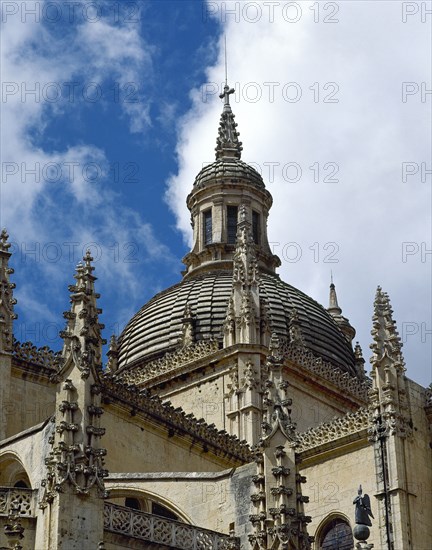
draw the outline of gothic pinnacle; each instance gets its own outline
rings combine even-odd
[[[373,327],[371,334],[373,338],[373,342],[370,346],[374,354],[371,360],[372,364],[378,363],[386,356],[394,363],[404,367],[404,362],[401,349],[403,344],[396,328],[396,324],[392,316],[393,312],[388,294],[382,291],[382,288],[378,285],[374,303]]]

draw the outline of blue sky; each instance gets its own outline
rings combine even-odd
[[[63,327],[62,312],[69,308],[67,286],[88,243],[94,255],[106,338],[122,329],[129,318],[157,292],[180,280],[181,259],[190,244],[189,217],[184,201],[202,164],[212,161],[221,106],[217,94],[224,78],[222,36],[225,31],[228,38],[230,81],[237,91],[233,106],[244,146],[243,159],[260,169],[275,200],[270,216],[269,235],[282,261],[281,276],[325,305],[332,269],[344,314],[352,321],[368,361],[373,297],[378,283],[390,294],[404,345],[409,376],[426,385],[431,379],[430,250],[430,105],[430,16],[422,12],[421,3],[381,2],[272,2],[264,2],[174,1],[134,2],[99,1],[79,3],[71,13],[71,2],[2,2],[2,167],[0,224],[8,228],[13,246],[18,318],[15,328],[17,338],[59,349],[58,331]]]

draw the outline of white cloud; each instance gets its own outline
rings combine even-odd
[[[377,284],[381,284],[391,297],[400,332],[405,332],[410,322],[419,328],[417,333],[406,338],[406,354],[409,376],[426,383],[430,377],[430,337],[422,333],[422,325],[430,329],[430,256],[421,258],[421,242],[430,249],[430,181],[422,182],[419,174],[402,183],[402,162],[425,162],[430,169],[430,94],[423,103],[419,93],[402,103],[402,82],[425,82],[430,89],[430,27],[419,19],[402,22],[400,2],[339,2],[338,24],[315,23],[309,2],[301,2],[302,18],[296,23],[288,23],[281,15],[272,22],[264,15],[252,25],[240,13],[239,22],[229,15],[224,27],[228,39],[230,84],[238,89],[233,105],[244,147],[242,160],[259,164],[274,200],[269,222],[269,240],[280,244],[275,250],[282,258],[281,276],[326,305],[331,268],[334,274],[342,308],[358,331],[358,337],[368,360],[373,297]],[[181,123],[177,149],[179,173],[168,181],[167,199],[177,218],[178,227],[190,243],[189,215],[184,201],[203,162],[212,160],[221,105],[215,94],[205,103],[199,90],[192,90],[193,107]],[[222,47],[217,65],[207,69],[207,82],[222,83],[224,73]],[[302,177],[297,183],[288,182],[282,169],[289,161],[301,165]],[[298,102],[288,102],[281,92],[289,82],[295,82],[303,94]],[[419,253],[402,262],[402,242],[418,242]],[[323,167],[328,161],[338,164],[337,183],[323,183],[322,178],[330,172]],[[338,246],[337,263],[326,263],[326,244],[333,242]],[[288,260],[294,257],[294,248],[282,248],[289,242],[297,242],[303,254],[295,263]],[[320,183],[313,183],[310,165],[320,166]],[[327,103],[322,100],[337,88],[338,103]],[[221,3],[208,2],[221,21]],[[279,163],[274,172],[274,181],[270,181],[269,162]],[[276,82],[274,102],[270,100],[270,84]],[[261,99],[253,103],[253,90],[262,92]],[[294,98],[295,87],[286,88]]]
[[[88,142],[72,143],[62,149],[53,145],[48,151],[44,138],[44,130],[53,117],[69,109],[79,110],[78,99],[84,84],[114,82],[118,86],[120,103],[133,133],[145,131],[151,123],[149,115],[149,99],[143,95],[143,81],[151,77],[151,48],[141,39],[139,24],[116,22],[114,17],[106,17],[92,23],[88,18],[77,18],[76,25],[67,26],[68,36],[59,42],[42,18],[27,17],[24,24],[22,13],[2,18],[3,78],[2,132],[2,167],[0,224],[8,226],[15,241],[24,243],[33,240],[49,242],[54,234],[57,242],[102,242],[108,238],[123,245],[135,240],[137,234],[146,233],[145,257],[163,257],[170,262],[170,253],[153,235],[151,227],[136,214],[121,206],[116,195],[105,184],[108,175],[109,161],[104,151]],[[138,290],[132,263],[120,262],[109,269],[109,260],[104,258],[100,265],[108,280],[121,276],[131,290]],[[64,92],[66,82],[82,83],[65,99],[49,102],[59,88]],[[60,272],[48,263],[44,269],[60,277]],[[38,3],[43,14],[43,3]],[[32,89],[36,91],[36,95],[29,93]]]

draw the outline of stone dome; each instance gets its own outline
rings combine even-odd
[[[182,332],[182,320],[186,304],[190,307],[194,320],[195,339],[199,341],[210,338],[218,339],[222,346],[223,336],[223,325],[233,284],[233,272],[229,269],[212,271],[185,278],[179,283],[158,294],[140,309],[128,324],[119,339],[119,369],[136,364],[141,365],[177,348]],[[355,376],[356,372],[354,366],[355,357],[351,346],[330,314],[319,304],[307,295],[281,280],[277,274],[260,273],[260,294],[266,302],[272,330],[282,338],[287,337],[290,311],[296,308],[305,345],[318,357]]]
[[[304,344],[312,353],[345,372],[356,375],[354,352],[344,330],[346,324],[339,307],[329,312],[307,295],[282,281],[274,270],[281,262],[270,250],[267,232],[267,218],[273,200],[259,173],[241,160],[242,145],[229,101],[229,95],[235,92],[226,85],[220,97],[225,99],[218,132],[215,162],[203,168],[197,176],[187,201],[193,229],[193,247],[183,260],[187,268],[182,281],[157,295],[139,310],[126,327],[119,339],[116,351],[119,369],[141,367],[175,349],[183,342],[184,320],[188,318],[189,341],[217,340],[224,348],[238,343],[265,345],[265,338],[261,330],[265,320],[273,333],[282,338],[289,337],[290,319],[295,309]],[[224,334],[224,323],[228,315],[229,320]]]
[[[194,189],[198,189],[210,185],[216,181],[219,183],[223,180],[232,183],[240,183],[244,180],[248,185],[252,185],[260,189],[264,189],[265,187],[262,177],[255,169],[241,160],[236,158],[231,157],[218,159],[209,165],[204,167],[197,175],[194,184]]]

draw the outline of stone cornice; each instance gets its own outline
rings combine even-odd
[[[169,353],[162,357],[145,365],[127,368],[119,372],[117,378],[126,383],[147,386],[152,386],[196,369],[208,364],[206,360],[211,358],[212,362],[217,361],[229,355],[233,352],[238,351],[242,347],[237,345],[220,349],[217,340],[209,340],[200,342]],[[282,341],[281,345],[282,357],[285,363],[290,362],[328,382],[337,389],[339,394],[352,396],[361,403],[367,403],[370,386],[369,378],[362,380],[342,371],[328,362],[316,356],[304,346],[292,345]]]
[[[341,417],[336,418],[332,421],[321,424],[302,433],[297,434],[297,439],[298,443],[296,447],[296,452],[300,453],[336,442],[348,436],[351,437],[360,432],[364,431],[366,436],[369,420],[369,412],[367,408],[360,408],[356,413],[349,413]]]
[[[169,379],[174,375],[178,375],[181,370],[198,360],[212,355],[220,350],[218,340],[213,340],[201,341],[191,345],[183,347],[173,352],[166,353],[164,356],[144,365],[127,368],[121,371],[113,378],[120,380],[124,383],[139,385],[162,378],[167,378],[163,375],[169,374]]]
[[[153,388],[163,384],[175,383],[178,377],[192,375],[199,372],[201,377],[203,371],[210,367],[219,375],[230,368],[226,363],[229,359],[234,357],[239,353],[260,353],[264,362],[269,350],[265,347],[257,344],[237,344],[224,348],[220,348],[208,355],[204,354],[200,357],[188,362],[176,365],[172,362],[172,367],[158,374],[147,377],[146,370],[146,365],[152,364],[153,366],[154,362],[135,366],[118,372],[118,376],[111,377],[115,380],[128,384],[136,385],[140,388]],[[135,369],[138,373],[137,378],[132,374]],[[168,357],[169,362],[172,357]],[[126,374],[129,374],[126,380]],[[175,355],[174,351],[171,355]]]
[[[224,455],[244,463],[252,461],[252,454],[247,443],[239,441],[237,437],[230,435],[224,430],[219,430],[213,425],[209,425],[203,420],[196,419],[193,414],[187,414],[180,408],[176,408],[169,403],[165,403],[157,396],[150,397],[146,390],[141,391],[135,386],[130,386],[106,377],[103,382],[102,387],[103,397],[109,401],[121,402],[148,417],[156,421],[159,425],[167,427],[169,435],[189,435],[193,441],[200,442],[205,451],[211,449],[216,456]]]
[[[285,362],[289,361],[314,374],[335,386],[343,395],[349,394],[364,403],[368,402],[368,392],[370,388],[370,383],[369,379],[362,380],[347,373],[342,371],[328,362],[319,357],[317,357],[309,350],[305,346],[287,345],[283,348],[282,358]]]
[[[14,363],[34,371],[36,369],[42,374],[52,374],[58,370],[62,362],[61,352],[55,352],[46,346],[38,348],[30,342],[26,342],[22,343],[14,339],[12,357]]]

